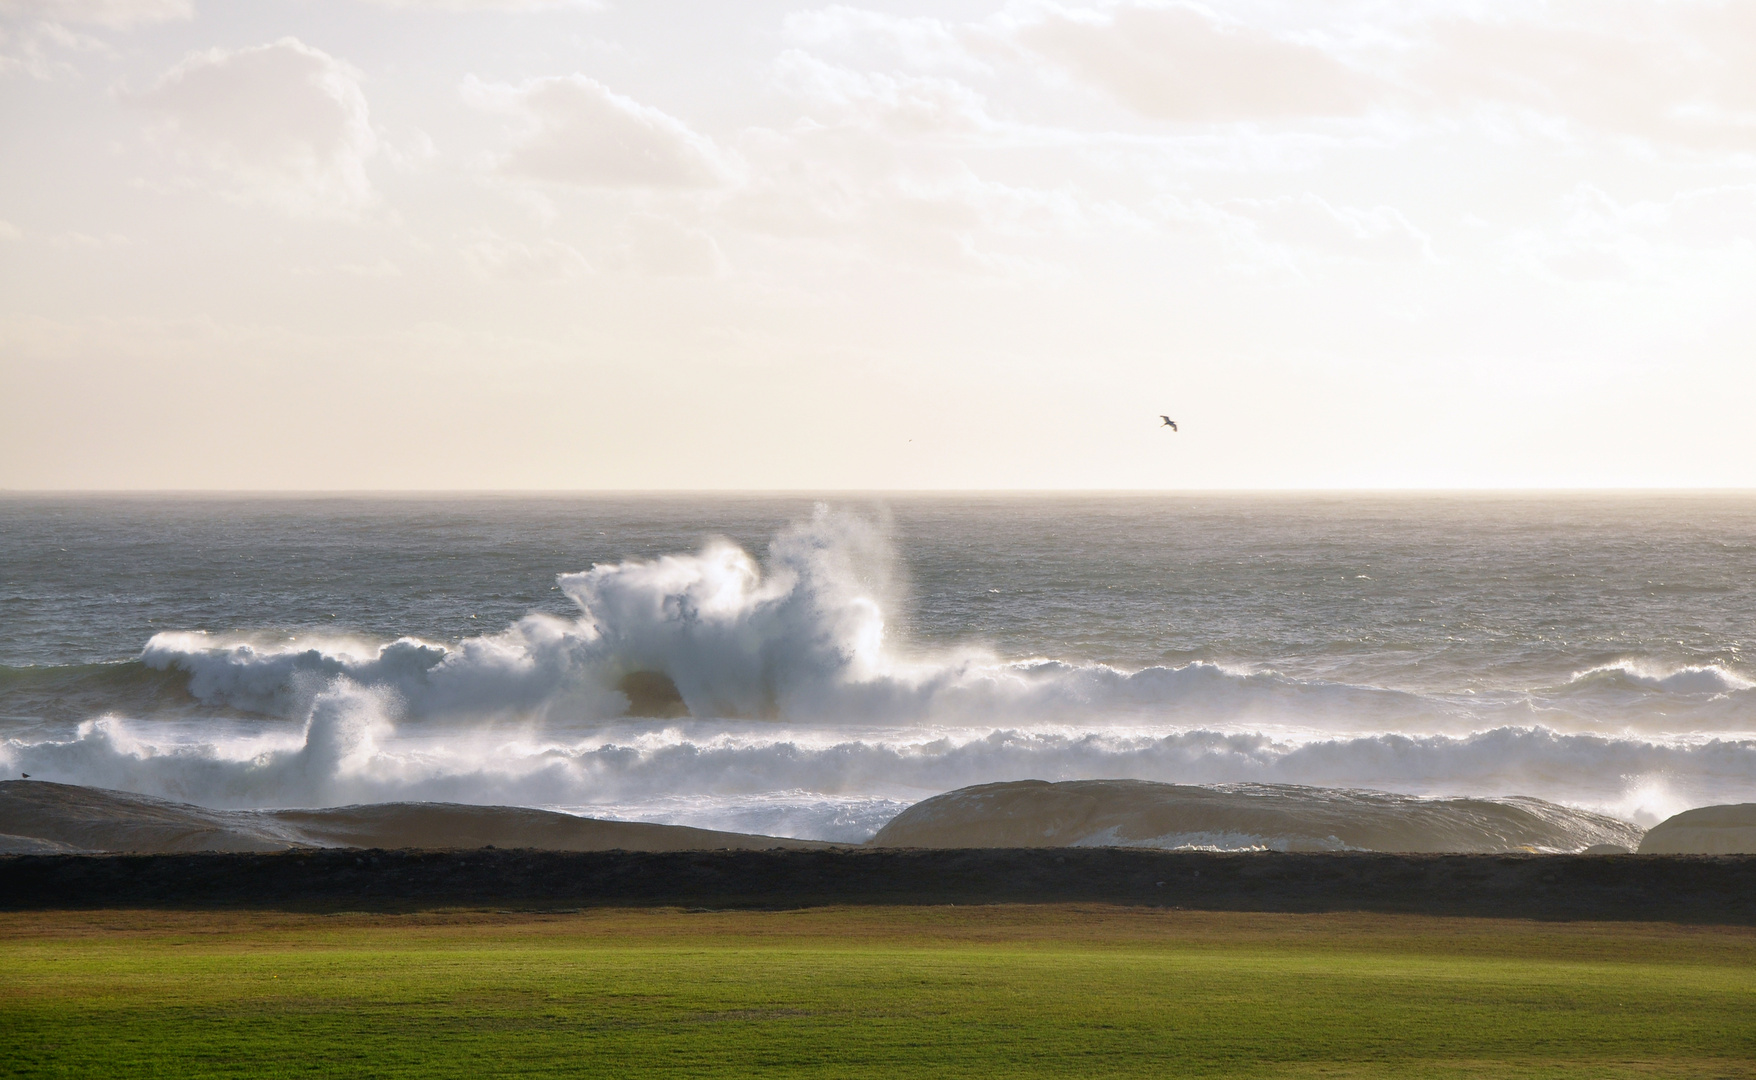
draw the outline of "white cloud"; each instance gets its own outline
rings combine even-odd
[[[0,54],[35,36],[42,70],[76,76],[37,86],[11,75],[13,169],[0,255],[30,262],[31,283],[9,308],[91,327],[80,377],[56,375],[53,349],[0,350],[68,392],[42,414],[41,432],[98,430],[164,395],[185,349],[269,403],[245,424],[388,463],[358,431],[424,432],[462,424],[518,441],[598,428],[531,422],[530,407],[563,409],[560,383],[633,399],[684,386],[731,417],[758,403],[768,442],[688,436],[626,483],[846,483],[1291,484],[1379,476],[1377,461],[1422,461],[1422,424],[1372,416],[1430,416],[1420,379],[1403,399],[1382,376],[1491,359],[1536,415],[1578,403],[1537,380],[1549,357],[1671,363],[1749,383],[1756,273],[1756,0],[1177,0],[995,0],[969,7],[830,2],[618,6],[612,18],[495,0],[286,0],[250,5],[180,3],[56,5],[0,0],[24,25],[0,20]],[[339,454],[321,471],[264,465],[203,472],[204,440],[174,469],[56,441],[31,482],[365,482]],[[944,418],[941,441],[914,440],[926,468],[891,466],[888,423],[856,449],[834,429],[805,475],[785,449],[817,437],[785,426],[848,399],[890,416]],[[1203,436],[1168,460],[1112,434],[1117,385],[1210,403]],[[363,421],[300,389],[401,356],[375,386],[426,386],[399,427]],[[1000,428],[947,443],[993,385],[1014,388],[1013,412],[1075,413],[1053,450]],[[1255,406],[1263,386],[1291,411],[1341,412],[1352,448],[1309,453]],[[234,329],[208,343],[173,327],[138,345],[140,312],[180,325],[208,317]],[[544,461],[528,441],[472,474],[486,483],[537,483],[506,461]],[[368,216],[370,227],[306,227],[227,199],[311,215]],[[296,14],[309,47],[258,30],[276,12]],[[1566,479],[1555,455],[1531,451],[1528,477]],[[1745,481],[1734,417],[1716,443]],[[428,357],[481,373],[479,382],[432,377]],[[537,357],[544,373],[515,388],[505,369]],[[114,417],[78,394],[84,384],[109,385]],[[617,460],[609,437],[571,461]],[[1668,449],[1677,478],[1711,478]],[[236,373],[252,349],[262,370]]]
[[[96,25],[114,29],[124,29],[141,24],[191,18],[194,13],[194,0],[0,0],[0,19],[48,23]],[[363,0],[376,6],[413,10],[514,12],[562,9],[601,10],[608,6],[604,0]]]
[[[403,277],[403,273],[400,267],[388,259],[383,258],[371,263],[349,263],[338,265],[337,270],[341,273],[350,277],[373,280],[390,280]]]
[[[619,262],[624,268],[650,276],[673,277],[715,277],[723,275],[728,269],[727,261],[714,238],[703,230],[685,225],[670,218],[651,214],[630,215],[624,225],[625,241],[617,250]]]
[[[1052,262],[1035,255],[1016,256],[1011,250],[1049,238],[1084,237],[1108,228],[1139,229],[1143,223],[1112,204],[1091,205],[1076,189],[1040,187],[985,178],[957,159],[878,169],[861,152],[815,146],[823,132],[808,132],[787,137],[771,136],[767,145],[752,145],[756,166],[753,182],[716,209],[722,220],[754,234],[802,244],[808,250],[850,263],[886,264],[982,278],[1020,275],[1041,278]]]
[[[112,28],[126,28],[137,24],[190,18],[193,13],[193,0],[0,0],[0,18],[50,23],[97,25]]]
[[[1019,44],[1145,115],[1177,121],[1236,121],[1350,114],[1362,111],[1369,99],[1370,82],[1323,50],[1251,26],[1223,21],[1206,9],[1185,3],[1165,6],[1126,5],[1107,10],[1054,10],[1041,20],[1020,26],[1014,37]]]
[[[50,242],[57,247],[70,248],[80,248],[92,250],[130,246],[131,242],[126,236],[114,233],[98,236],[81,232],[69,232],[55,235]]]
[[[458,12],[479,11],[531,11],[570,8],[585,10],[601,10],[609,5],[601,0],[366,0],[379,6],[404,9],[427,9]]]
[[[945,24],[835,8],[796,17],[787,24],[792,40],[855,51],[857,42],[905,57],[899,39],[931,43],[941,57],[968,56],[970,42],[981,42],[983,64],[999,55],[995,43],[1005,42],[1048,74],[1100,90],[1142,115],[1185,122],[1295,121],[1362,114],[1374,108],[1449,122],[1487,106],[1525,118],[1524,134],[1565,139],[1589,129],[1695,149],[1756,148],[1756,3],[1715,0],[1560,0],[1536,5],[1516,2],[1432,3],[1381,11],[1341,2],[1290,6],[1127,0],[1073,7],[1045,3],[1018,6],[983,23]]]
[[[480,277],[490,280],[528,282],[567,280],[590,272],[591,267],[577,250],[556,240],[545,238],[530,244],[506,238],[490,232],[484,234],[463,248],[464,257]]]
[[[775,62],[776,84],[808,105],[815,120],[885,129],[903,137],[955,132],[971,132],[994,128],[982,96],[963,84],[943,77],[865,73],[834,65],[797,50],[787,50]]]
[[[1542,280],[1575,283],[1622,283],[1649,286],[1664,279],[1680,283],[1703,277],[1729,282],[1737,280],[1729,267],[1756,262],[1756,185],[1740,185],[1681,192],[1662,200],[1620,201],[1597,185],[1583,184],[1559,200],[1553,219],[1544,226],[1516,230],[1501,244],[1508,262],[1516,269]],[[1722,272],[1703,274],[1710,267]]]
[[[1756,247],[1756,184],[1743,184],[1680,192],[1658,214],[1679,242],[1704,246],[1739,245],[1747,248]]]
[[[972,52],[966,41],[976,34],[975,28],[928,17],[903,17],[840,5],[788,15],[782,24],[787,38],[800,44],[836,50],[879,52],[910,67],[951,69],[983,73],[993,70],[990,65]]]
[[[0,220],[0,242],[15,241],[22,238],[22,231],[8,221]]]
[[[0,73],[22,71],[35,78],[46,79],[59,75],[74,75],[78,69],[68,60],[68,54],[114,55],[114,50],[106,41],[89,33],[77,32],[60,23],[48,22],[27,22],[10,28],[0,22]]]
[[[1585,127],[1659,142],[1708,147],[1756,147],[1756,4],[1703,2],[1666,4],[1598,0],[1589,4],[1570,3],[1511,9],[1511,16],[1443,20],[1434,25],[1413,77],[1445,107],[1469,100],[1500,102],[1542,115],[1559,116]]]
[[[356,72],[347,65],[290,37],[271,44],[232,51],[217,49],[191,55],[134,100],[163,118],[156,133],[183,159],[203,170],[202,177],[230,199],[267,204],[291,213],[313,216],[349,215],[369,204],[373,194],[364,163],[378,148]]]
[[[632,100],[583,75],[533,79],[517,86],[487,85],[471,77],[463,86],[464,98],[481,108],[509,112],[517,118],[519,128],[513,148],[499,162],[500,172],[585,187],[682,189],[714,187],[726,181],[731,171],[721,150],[709,139],[663,111]]]
[[[192,0],[0,0],[0,74],[18,70],[38,79],[75,75],[78,70],[68,57],[79,54],[115,57],[116,50],[100,36],[73,27],[117,31],[143,24],[188,19],[194,14]]]
[[[1368,208],[1334,205],[1313,193],[1296,196],[1284,196],[1271,199],[1231,199],[1218,204],[1223,211],[1248,218],[1258,239],[1310,254],[1343,258],[1435,261],[1429,236],[1411,224],[1397,208],[1381,205]]]

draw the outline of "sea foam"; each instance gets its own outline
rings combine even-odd
[[[1140,668],[999,656],[979,644],[921,649],[890,632],[903,576],[879,530],[860,518],[824,511],[774,537],[762,559],[723,539],[690,553],[600,565],[556,578],[574,614],[532,613],[495,632],[452,642],[169,632],[153,635],[129,674],[101,668],[7,676],[34,694],[108,703],[75,720],[13,727],[0,745],[5,770],[228,807],[317,806],[416,799],[611,810],[649,820],[653,806],[693,826],[742,828],[763,794],[802,793],[774,826],[800,836],[861,841],[903,805],[956,787],[1028,777],[1052,781],[1097,776],[1189,783],[1267,783],[1374,788],[1416,795],[1531,795],[1651,823],[1689,806],[1744,797],[1756,768],[1756,688],[1722,667],[1659,667],[1634,659],[1587,669],[1562,686],[1515,692],[1421,693],[1200,661]]]

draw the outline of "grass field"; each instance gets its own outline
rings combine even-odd
[[[1756,930],[1641,924],[1559,924],[1360,915],[1260,915],[1028,906],[822,909],[794,912],[590,911],[576,914],[436,913],[404,916],[186,912],[0,913],[0,1076],[377,1077],[1133,1077],[1225,1076],[1362,1077],[1756,1077]]]

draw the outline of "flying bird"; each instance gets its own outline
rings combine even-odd
[[[1168,416],[1161,414],[1161,418],[1163,422],[1162,426],[1169,426],[1174,432],[1179,430],[1177,423]]]

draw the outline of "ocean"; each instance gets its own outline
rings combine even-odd
[[[169,797],[218,809],[320,807],[413,800],[515,805],[812,839],[863,841],[912,803],[961,786],[1002,780],[1134,778],[1193,784],[1293,784],[1445,797],[1529,796],[1647,826],[1688,807],[1756,800],[1756,499],[1740,494],[857,495],[833,496],[7,496],[0,499],[0,773]]]

